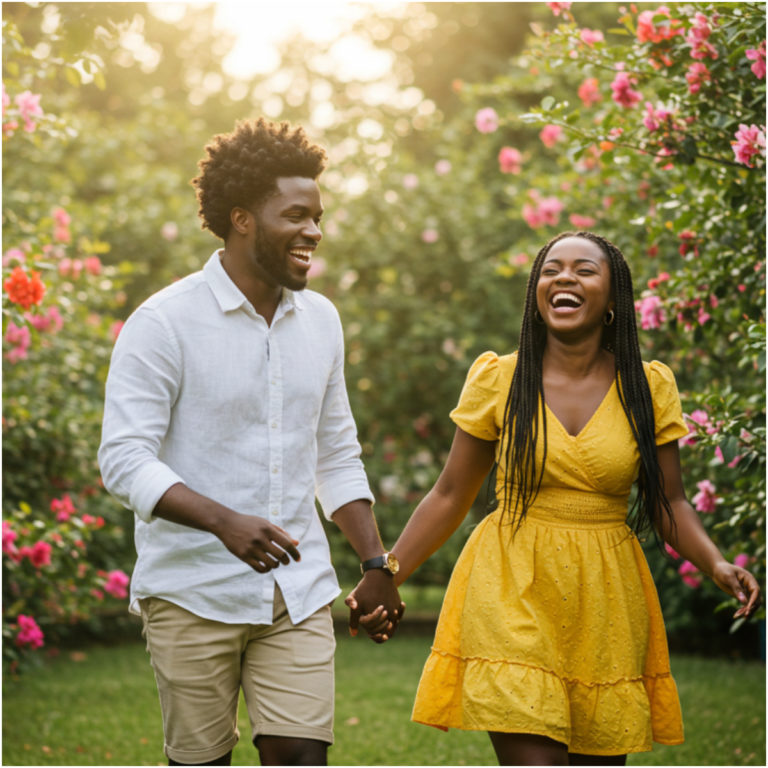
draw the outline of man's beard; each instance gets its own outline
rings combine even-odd
[[[281,257],[278,248],[262,233],[261,229],[257,229],[252,252],[252,260],[268,281],[295,291],[303,290],[307,285],[307,280],[306,276],[297,277],[289,271],[287,254]]]

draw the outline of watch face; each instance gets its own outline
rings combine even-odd
[[[386,558],[386,567],[392,574],[396,574],[399,570],[399,563],[396,557],[391,553],[387,553]]]

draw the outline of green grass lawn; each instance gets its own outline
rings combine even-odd
[[[129,643],[111,647],[93,646],[78,652],[67,651],[16,679],[5,677],[3,684],[3,765],[164,765],[161,722],[153,675],[142,643]],[[331,765],[495,765],[495,758],[485,733],[445,732],[408,722],[413,695],[432,638],[405,632],[380,647],[361,637],[352,639],[339,631],[337,656],[336,743],[328,753]],[[654,752],[630,757],[629,765],[765,765],[765,667],[761,664],[675,656],[672,665],[679,685],[686,725],[687,744],[677,747],[655,747]],[[250,742],[247,715],[241,702],[240,723],[241,739],[232,756],[235,765],[252,765],[259,760]]]

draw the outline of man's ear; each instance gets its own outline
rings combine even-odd
[[[240,235],[247,235],[251,226],[253,218],[252,214],[247,211],[243,208],[235,207],[230,211],[230,218],[233,229]]]

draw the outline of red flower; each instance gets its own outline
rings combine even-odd
[[[20,305],[25,309],[29,309],[34,304],[40,304],[45,292],[45,286],[39,278],[39,273],[32,270],[28,276],[22,267],[17,266],[3,284],[4,289],[8,295],[9,300]]]

